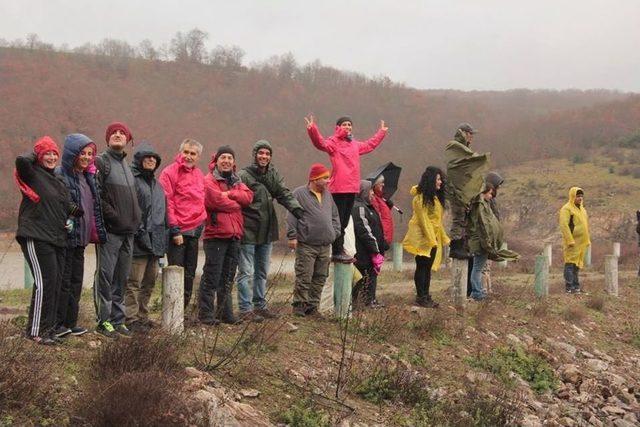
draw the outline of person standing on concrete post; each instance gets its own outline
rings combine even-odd
[[[79,217],[84,214],[81,208],[73,204],[65,184],[53,173],[60,155],[56,142],[48,136],[44,136],[35,143],[33,151],[16,157],[14,177],[22,193],[22,200],[20,204],[16,237],[32,273],[34,280],[25,336],[35,342],[44,345],[53,345],[58,343],[58,339],[55,335],[57,302],[61,286],[64,264],[65,249],[72,222],[68,220],[70,216]]]
[[[125,324],[124,288],[130,271],[133,251],[133,237],[139,226],[141,215],[137,197],[133,175],[126,161],[125,147],[128,142],[133,141],[132,133],[124,123],[114,122],[108,126],[106,132],[107,150],[95,158],[98,171],[97,177],[101,195],[102,208],[107,234],[106,242],[97,246],[97,272],[94,284],[94,299],[98,321],[97,332],[109,338],[115,338],[119,335],[128,337],[132,334]]]
[[[332,261],[337,262],[351,263],[355,260],[344,252],[344,232],[350,217],[356,196],[359,192],[360,182],[360,156],[371,152],[380,144],[387,134],[388,128],[383,120],[380,121],[380,126],[376,134],[366,141],[359,141],[354,139],[352,133],[352,119],[347,116],[342,117],[337,120],[333,136],[326,138],[322,136],[314,121],[314,116],[305,117],[308,134],[313,144],[317,149],[325,152],[329,155],[332,166],[332,174],[329,184],[329,188],[340,215],[341,225],[341,234],[332,245]]]
[[[308,177],[308,184],[297,188],[293,191],[293,195],[303,209],[301,217],[297,217],[290,211],[287,218],[287,232],[288,246],[295,251],[295,282],[293,296],[293,314],[300,317],[317,315],[321,294],[329,273],[330,257],[330,247],[333,242],[341,233],[339,214],[328,187],[330,172],[323,164],[316,163],[311,166]]]
[[[205,264],[199,290],[199,321],[204,324],[213,325],[220,323],[236,324],[242,321],[233,315],[232,294],[232,287],[237,267],[241,241],[244,230],[244,222],[242,212],[252,202],[253,192],[240,180],[235,171],[235,153],[230,146],[221,146],[213,157],[209,165],[210,173],[205,176],[205,205],[207,212],[207,218],[204,237]],[[217,297],[217,309],[214,301]]]
[[[190,302],[198,261],[198,243],[204,227],[204,223],[207,215],[204,204],[204,175],[197,166],[203,149],[202,144],[193,139],[185,139],[180,143],[179,151],[174,161],[161,172],[159,181],[163,188],[167,199],[167,213],[170,230],[170,238],[167,253],[168,264],[184,267],[184,302],[185,312]]]
[[[102,244],[106,242],[107,235],[101,208],[101,200],[96,183],[95,177],[96,169],[94,162],[97,148],[94,142],[84,134],[70,134],[65,139],[61,165],[56,168],[56,175],[62,178],[71,196],[71,200],[84,211],[84,215],[72,219],[73,225],[68,237],[61,291],[58,300],[56,336],[61,337],[69,334],[78,336],[86,333],[87,329],[77,324],[84,276],[85,248],[90,243]]]
[[[152,147],[149,143],[144,142],[136,148],[131,168],[134,177],[138,201],[141,211],[141,220],[140,225],[134,237],[133,256],[131,271],[126,286],[125,295],[126,321],[132,331],[137,332],[144,332],[154,325],[148,315],[149,311],[148,305],[157,277],[159,269],[159,260],[166,253],[168,238],[168,226],[165,194],[154,175],[161,162],[161,157]]]
[[[445,232],[443,220],[445,203],[444,176],[441,170],[436,167],[429,166],[422,175],[419,184],[411,188],[413,213],[409,223],[407,233],[402,243],[405,250],[410,253],[415,255],[416,267],[414,278],[416,290],[416,304],[423,307],[436,308],[440,305],[433,300],[430,294],[431,271],[437,271],[441,264],[443,247],[449,243],[449,238]]]
[[[591,243],[590,238],[588,219],[587,211],[584,206],[584,191],[578,187],[572,187],[569,191],[569,201],[559,210],[559,225],[563,240],[564,269],[565,289],[567,293],[582,293],[579,281],[579,270],[583,267],[585,254]]]
[[[285,185],[283,178],[272,163],[273,148],[267,140],[259,140],[254,145],[252,152],[252,164],[242,169],[238,174],[243,183],[247,185],[253,193],[253,202],[242,210],[244,219],[244,234],[242,240],[239,259],[237,283],[238,287],[237,291],[240,317],[259,322],[266,318],[274,318],[278,316],[268,310],[266,298],[267,282],[272,246],[272,242],[277,241],[279,237],[278,223],[274,205],[274,199],[297,218],[301,218],[303,211],[298,202]]]
[[[451,209],[452,223],[449,235],[451,239],[450,248],[450,258],[469,259],[468,236],[468,222],[467,218],[469,211],[471,199],[479,193],[483,183],[484,174],[488,165],[489,153],[480,154],[473,151],[470,147],[477,130],[467,123],[463,123],[458,126],[453,140],[448,143],[445,149],[445,158],[447,166],[447,183],[446,190]]]
[[[363,276],[354,286],[352,295],[354,307],[380,308],[385,306],[376,300],[377,279],[384,261],[383,253],[388,249],[384,237],[380,218],[372,205],[373,191],[371,182],[367,180],[362,180],[360,186],[360,192],[354,203],[352,214],[356,244],[356,257],[355,266]]]

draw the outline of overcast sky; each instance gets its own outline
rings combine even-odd
[[[417,88],[449,88],[467,90],[483,90],[519,88],[585,89],[602,88],[640,92],[640,0],[397,0],[393,1],[371,0],[207,0],[0,0],[0,37],[10,41],[35,31],[44,41],[59,45],[66,43],[73,47],[89,42],[98,42],[105,37],[123,39],[134,45],[149,37],[157,46],[168,42],[178,30],[185,32],[196,27],[209,33],[208,48],[218,45],[237,45],[246,50],[246,63],[263,60],[274,54],[293,53],[300,64],[318,59],[324,64],[373,76],[383,75]]]

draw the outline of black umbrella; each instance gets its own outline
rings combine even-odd
[[[396,165],[392,162],[388,162],[376,169],[375,171],[368,175],[366,179],[375,182],[382,174],[384,178],[383,197],[388,201],[394,195],[398,188],[399,179],[402,168]],[[400,213],[402,212],[396,208]]]

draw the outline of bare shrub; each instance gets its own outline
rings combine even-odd
[[[0,322],[0,415],[4,415],[20,413],[26,417],[35,416],[45,417],[52,409],[51,401],[54,389],[53,384],[51,348],[38,345],[22,338],[19,330],[8,322]]]
[[[570,305],[564,309],[561,314],[564,320],[575,323],[580,321],[585,318],[586,314],[582,306],[574,305]]]
[[[585,302],[586,307],[587,307],[593,310],[600,311],[600,312],[604,311],[605,305],[605,299],[603,295],[593,294],[595,295],[591,295],[589,299]]]

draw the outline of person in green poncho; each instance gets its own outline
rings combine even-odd
[[[468,259],[469,255],[467,243],[468,237],[468,218],[470,200],[479,193],[482,187],[484,176],[488,169],[489,153],[476,153],[470,147],[477,130],[467,123],[462,123],[458,127],[453,140],[448,143],[445,149],[445,159],[447,166],[447,175],[448,179],[446,188],[447,198],[450,202],[452,221],[451,229],[449,234],[451,239],[450,248],[450,257],[460,259]]]
[[[473,266],[470,279],[471,283],[471,298],[476,301],[485,299],[486,295],[482,282],[482,272],[487,260],[497,261],[516,260],[520,257],[516,252],[502,248],[503,242],[503,229],[491,206],[490,202],[494,195],[494,187],[490,182],[485,182],[482,187],[481,192],[471,200],[470,205],[468,230],[469,234],[469,249],[473,258]]]

